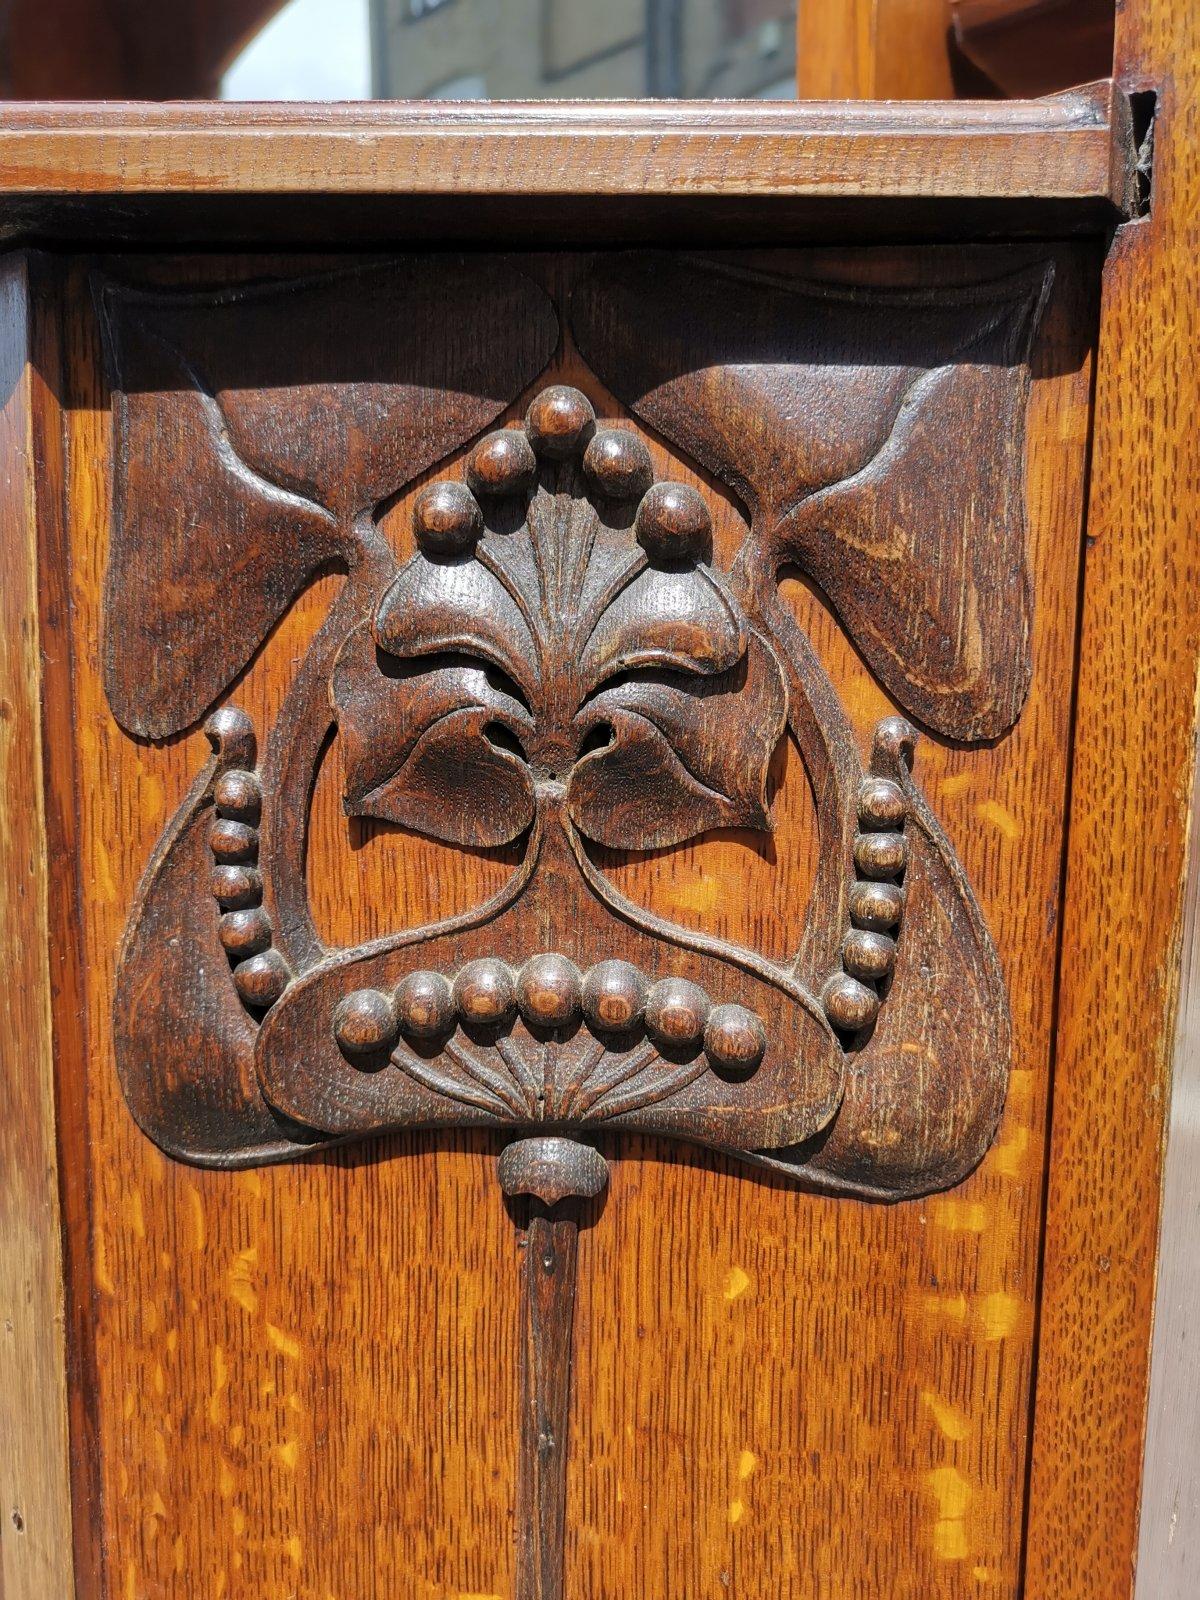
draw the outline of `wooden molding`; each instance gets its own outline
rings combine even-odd
[[[1127,107],[1108,82],[1042,101],[865,103],[729,102],[585,102],[267,106],[211,103],[10,105],[0,108],[0,232],[13,235],[136,237],[171,223],[176,243],[205,227],[239,239],[280,239],[330,229],[330,204],[358,235],[520,234],[533,225],[547,242],[569,235],[607,240],[671,228],[671,214],[696,223],[710,243],[722,226],[717,206],[745,243],[747,220],[771,241],[827,226],[835,214],[846,231],[954,232],[955,223],[974,231],[1099,231],[1131,205],[1133,158]]]

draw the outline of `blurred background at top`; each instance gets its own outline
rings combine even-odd
[[[1046,93],[1111,71],[1114,0],[0,0],[0,97],[15,99],[180,99],[277,100],[627,98],[913,98]]]
[[[500,99],[556,97],[719,96],[789,96],[795,93],[795,0],[460,0],[289,0],[226,71],[221,89],[225,98],[409,98]]]

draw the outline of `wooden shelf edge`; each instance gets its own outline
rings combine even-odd
[[[280,201],[263,216],[263,236],[279,237],[281,202],[299,199],[363,203],[478,199],[524,206],[549,201],[759,205],[774,210],[804,202],[857,206],[867,202],[1016,208],[1041,205],[1095,230],[1128,213],[1133,162],[1127,105],[1120,90],[1109,81],[1040,100],[1001,102],[707,102],[374,103],[306,106],[215,103],[11,103],[0,108],[0,226],[7,234],[35,232],[85,208],[94,225],[108,206],[114,230],[128,229],[140,209],[171,201]]]

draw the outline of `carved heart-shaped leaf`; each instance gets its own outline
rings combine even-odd
[[[134,733],[162,737],[190,725],[234,678],[314,571],[332,557],[356,560],[355,520],[489,423],[546,364],[558,335],[555,315],[544,292],[504,260],[425,257],[202,293],[144,291],[110,283],[102,288],[105,325],[115,397],[115,526],[106,584],[106,687],[114,715]]]
[[[447,656],[422,663],[395,663],[391,672],[384,671],[370,630],[364,625],[353,632],[340,653],[333,672],[332,695],[346,749],[347,785],[345,808],[350,815],[367,815],[389,820],[447,842],[478,847],[502,846],[522,834],[534,817],[532,776],[523,758],[488,736],[492,730],[505,729],[514,740],[529,736],[529,715],[518,701],[493,684],[481,663]]]
[[[771,650],[758,635],[750,631],[743,660],[724,674],[697,679],[662,673],[623,678],[603,688],[587,702],[576,720],[582,741],[607,728],[611,741],[582,755],[568,787],[568,812],[582,834],[612,848],[662,848],[718,827],[768,828],[766,781],[770,758],[784,730],[786,698],[780,669]]]
[[[1030,599],[1025,560],[1022,454],[1029,345],[1052,274],[1045,262],[992,282],[894,289],[803,281],[676,257],[626,256],[606,262],[573,295],[574,337],[590,363],[627,405],[730,485],[751,510],[753,535],[772,564],[794,559],[820,583],[870,664],[896,699],[931,725],[963,740],[997,736],[1014,723],[1029,687]]]

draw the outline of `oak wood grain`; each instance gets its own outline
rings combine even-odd
[[[542,238],[664,232],[674,222],[715,235],[756,222],[759,242],[770,242],[777,229],[825,229],[835,214],[846,229],[917,233],[965,226],[1022,231],[1103,229],[1129,205],[1132,159],[1125,108],[1106,83],[1042,101],[865,103],[703,102],[388,103],[299,107],[225,104],[12,104],[0,108],[0,230],[10,236],[83,233],[115,239],[168,227],[177,239],[203,239],[206,227],[241,241],[319,236],[340,220],[358,237],[519,237],[535,218]]]
[[[1030,698],[1013,733],[977,751],[926,738],[917,773],[983,901],[1013,998],[1017,1066],[997,1146],[954,1194],[888,1208],[800,1196],[791,1185],[650,1140],[607,1141],[613,1188],[599,1223],[581,1234],[568,1491],[567,1592],[660,1600],[662,1594],[921,1599],[1018,1591],[1070,695],[1095,261],[1088,247],[1057,248],[1055,288],[1035,345],[1028,433],[1029,560],[1035,591]],[[88,1051],[59,1062],[65,1091],[83,1103],[91,1168],[73,1294],[93,1297],[84,1334],[95,1379],[99,1562],[108,1591],[175,1600],[222,1593],[250,1600],[376,1591],[385,1580],[419,1600],[512,1595],[519,1344],[518,1242],[496,1187],[492,1137],[413,1134],[283,1168],[237,1174],[195,1171],[162,1158],[130,1121],[117,1084],[109,1026],[114,952],[143,863],[207,753],[198,730],[155,744],[123,734],[104,703],[99,598],[111,513],[111,419],[94,307],[83,264],[71,267],[63,315],[74,713]],[[785,824],[768,853],[753,835],[729,830],[668,852],[609,853],[622,890],[654,911],[769,948],[786,948],[797,893],[813,873],[812,802],[796,759],[781,770]],[[478,855],[369,823],[348,837],[335,775],[321,775],[312,820],[310,887],[320,925],[339,943],[393,926],[397,908],[473,899],[512,870],[501,852]],[[320,575],[252,660],[234,699],[260,723],[270,718],[340,579]],[[789,605],[810,634],[861,738],[892,708],[819,595],[789,578]],[[996,259],[987,249],[966,264],[952,251],[811,254],[804,268],[944,282]],[[714,508],[714,544],[727,560],[746,528],[735,498],[656,437],[643,435],[658,473],[702,488]],[[281,263],[252,258],[106,263],[105,269],[183,283],[268,274]],[[565,341],[545,378],[584,386],[599,416],[634,425]],[[464,452],[411,485],[382,521],[404,555],[413,501],[429,481],[461,475]],[[560,289],[579,265],[548,256],[530,264]],[[1046,252],[1006,252],[1014,271]]]
[[[42,477],[42,395],[31,359],[34,335],[26,260],[12,255],[0,265],[0,595],[0,783],[6,801],[0,812],[0,1134],[0,1505],[0,1592],[6,1600],[36,1600],[71,1592],[73,1587],[66,1347],[52,1008],[49,859],[42,767],[42,698],[38,596],[39,502],[56,492]]]
[[[1115,1600],[1130,1593],[1135,1555],[1163,1157],[1177,1003],[1200,636],[1195,510],[1200,461],[1195,433],[1176,421],[1195,410],[1200,274],[1200,114],[1200,21],[1194,7],[1132,0],[1118,12],[1117,61],[1126,85],[1160,87],[1151,215],[1119,232],[1106,264],[1082,621],[1080,668],[1033,1465],[1027,1591],[1030,1600]]]

